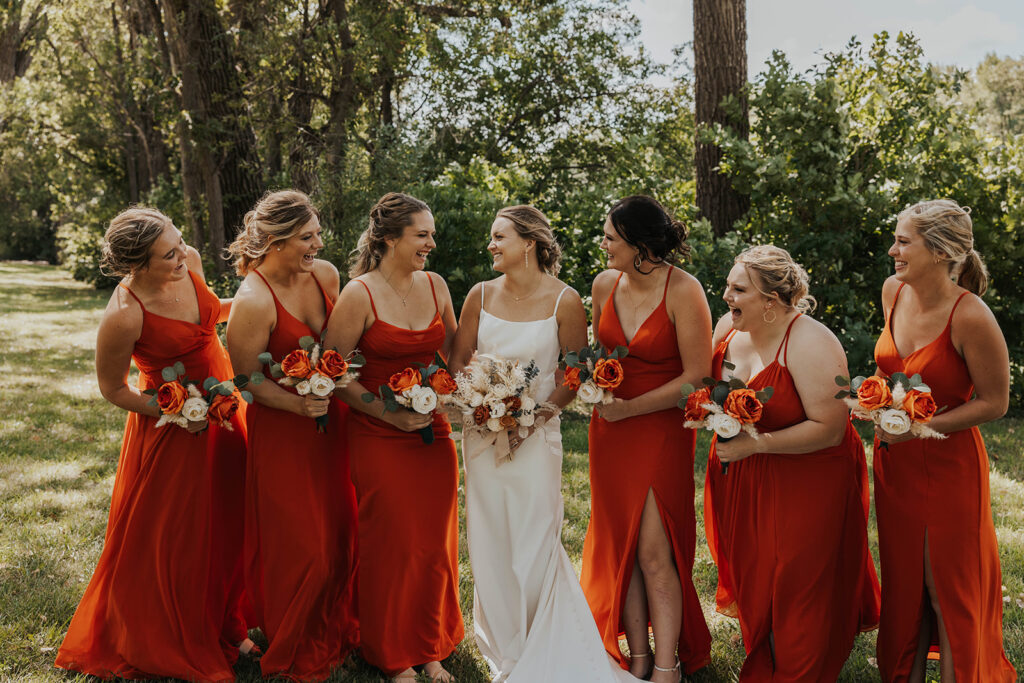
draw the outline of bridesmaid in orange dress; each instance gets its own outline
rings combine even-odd
[[[350,404],[349,446],[352,457],[352,475],[358,499],[360,562],[358,589],[362,657],[396,681],[413,681],[420,665],[432,681],[452,681],[452,677],[439,662],[451,655],[464,636],[458,589],[457,460],[448,422],[442,415],[423,415],[407,410],[386,413],[383,401],[364,402],[361,394],[377,391],[393,374],[418,363],[431,364],[437,352],[447,359],[457,324],[445,280],[424,270],[427,256],[435,247],[433,218],[426,204],[405,194],[388,193],[370,211],[370,225],[360,238],[356,259],[328,326],[327,344],[346,354],[357,347],[367,359],[359,379],[338,393]],[[436,439],[426,446],[417,430],[432,424]]]
[[[771,386],[775,390],[755,425],[759,435],[755,438],[743,433],[724,443],[715,438],[709,458],[705,491],[707,536],[719,570],[718,610],[738,617],[747,655],[738,680],[811,683],[836,681],[859,632],[877,626],[879,586],[867,544],[868,488],[865,451],[844,404],[836,399],[834,377],[848,373],[844,350],[831,330],[804,314],[815,304],[808,294],[808,275],[785,250],[769,245],[750,248],[739,255],[729,275],[724,298],[731,311],[716,324],[714,368],[717,378],[738,377],[754,390]],[[736,369],[723,371],[723,360],[729,360]],[[731,463],[727,474],[722,474],[721,463]]]
[[[676,254],[687,255],[686,230],[651,197],[635,196],[620,200],[608,213],[601,246],[607,254],[609,268],[595,279],[592,290],[594,335],[606,349],[628,345],[629,355],[623,359],[624,381],[616,390],[614,402],[596,407],[590,425],[589,442],[592,512],[584,546],[581,582],[608,652],[636,677],[648,677],[657,683],[674,683],[681,677],[680,666],[689,674],[710,663],[710,635],[692,579],[696,537],[694,502],[695,432],[684,428],[681,414],[676,408],[681,386],[687,382],[697,384],[709,373],[711,354],[711,315],[702,286],[695,278],[673,265]],[[619,637],[624,632],[631,652],[628,659],[620,652]],[[654,632],[653,662],[648,639],[649,626]]]
[[[155,428],[160,411],[142,391],[162,385],[161,369],[180,361],[185,365],[187,377],[201,382],[211,375],[225,380],[235,375],[214,328],[227,315],[231,300],[222,302],[205,284],[198,252],[185,244],[171,220],[156,210],[138,207],[120,213],[105,234],[103,272],[124,276],[103,314],[97,339],[96,366],[101,394],[112,403],[129,411],[113,490],[103,551],[91,580],[71,622],[55,663],[59,667],[104,678],[172,677],[198,681],[233,681],[232,665],[240,649],[251,649],[242,612],[241,547],[236,541],[241,535],[245,430],[240,413],[231,417],[232,431],[200,421],[189,423],[187,430],[171,424]],[[126,381],[132,359],[140,371],[138,387],[130,387]]]
[[[354,597],[356,558],[355,504],[344,431],[346,408],[334,399],[299,394],[269,379],[252,389],[256,401],[248,411],[249,437],[246,507],[246,578],[258,621],[270,643],[260,663],[264,675],[299,680],[324,680],[359,642]],[[236,367],[245,373],[263,369],[257,355],[267,350],[277,362],[299,347],[299,339],[305,335],[320,339],[339,289],[339,273],[330,263],[314,258],[323,245],[319,215],[305,194],[297,191],[283,191],[266,194],[245,217],[245,228],[229,249],[237,256],[236,270],[246,276],[237,293],[227,331],[228,346]],[[324,433],[318,432],[313,417],[330,416]]]
[[[879,668],[884,681],[925,681],[925,660],[931,646],[939,645],[942,681],[1003,683],[1016,680],[1016,673],[1003,651],[1000,562],[990,503],[988,457],[977,425],[1002,417],[1009,401],[1009,360],[1006,344],[993,314],[980,298],[987,286],[987,272],[974,248],[970,211],[947,199],[917,203],[899,214],[891,256],[895,261],[895,274],[886,281],[881,295],[887,323],[874,349],[880,375],[919,374],[931,389],[937,405],[948,407],[929,422],[932,428],[947,435],[947,439],[914,439],[909,433],[897,437],[877,429],[874,472],[883,592],[881,618],[877,647]]]

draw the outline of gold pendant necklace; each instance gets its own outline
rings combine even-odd
[[[411,281],[409,287],[404,296],[397,290],[390,280],[391,275],[387,275],[385,279],[386,282],[399,298],[403,307],[407,307],[407,298],[410,294],[415,282],[415,278],[411,276]]]

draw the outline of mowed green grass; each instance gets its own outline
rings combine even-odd
[[[95,330],[108,295],[78,284],[54,267],[0,262],[0,388],[4,409],[0,413],[0,681],[87,680],[52,669],[53,658],[101,551],[125,414],[102,399],[95,384],[93,360]],[[1024,421],[1005,419],[983,429],[993,460],[991,482],[992,504],[1000,547],[1005,590],[1004,639],[1009,657],[1019,669],[1024,656]],[[718,615],[711,606],[717,577],[702,531],[702,498],[707,439],[699,440],[696,474],[697,549],[694,578],[713,637],[712,664],[691,678],[695,681],[735,681],[744,656],[737,621]],[[570,414],[562,424],[566,451],[563,470],[565,507],[564,544],[578,569],[589,512],[585,417]],[[876,681],[880,679],[873,665],[875,634],[861,634],[841,676],[842,681]],[[463,683],[489,680],[484,666],[470,635],[447,664]],[[472,580],[462,528],[460,573],[463,611],[471,634]],[[357,660],[352,670],[339,670],[330,680],[359,683],[382,680],[379,672]],[[259,673],[250,663],[239,664],[239,681],[257,681]],[[877,539],[872,512],[871,542],[877,558]]]

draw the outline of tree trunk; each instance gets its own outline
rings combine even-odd
[[[716,235],[720,236],[731,230],[735,222],[743,217],[749,209],[749,197],[735,191],[729,178],[718,171],[722,151],[715,145],[701,141],[708,127],[716,123],[731,128],[745,140],[749,132],[748,107],[746,93],[747,74],[745,0],[694,0],[695,112],[696,131],[695,162],[697,205],[700,215],[709,220]],[[727,97],[735,98],[737,112],[730,116],[722,105]]]
[[[174,22],[171,45],[180,65],[182,101],[191,118],[190,136],[205,190],[209,224],[207,254],[212,257],[219,273],[226,269],[223,249],[241,227],[244,216],[258,198],[262,189],[254,134],[246,114],[247,109],[231,42],[219,15],[215,0],[163,0],[168,24]]]
[[[0,26],[0,84],[11,82],[16,78],[24,75],[31,61],[34,42],[45,34],[47,26],[47,16],[42,13],[44,2],[37,2],[27,19],[22,23],[23,0],[8,0],[5,4],[4,22]]]

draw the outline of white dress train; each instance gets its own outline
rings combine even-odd
[[[475,640],[497,683],[605,683],[638,681],[608,657],[573,567],[561,543],[563,504],[561,493],[562,446],[559,419],[550,420],[520,445],[511,461],[496,466],[493,448],[471,433],[464,440],[466,517],[469,554],[475,583],[474,606]],[[558,328],[554,313],[547,319],[525,322],[505,321],[484,311],[483,287],[477,344],[478,352],[527,362],[535,360],[539,369],[537,398],[544,401],[556,387],[554,377],[559,353]],[[555,302],[556,310],[566,287]]]

